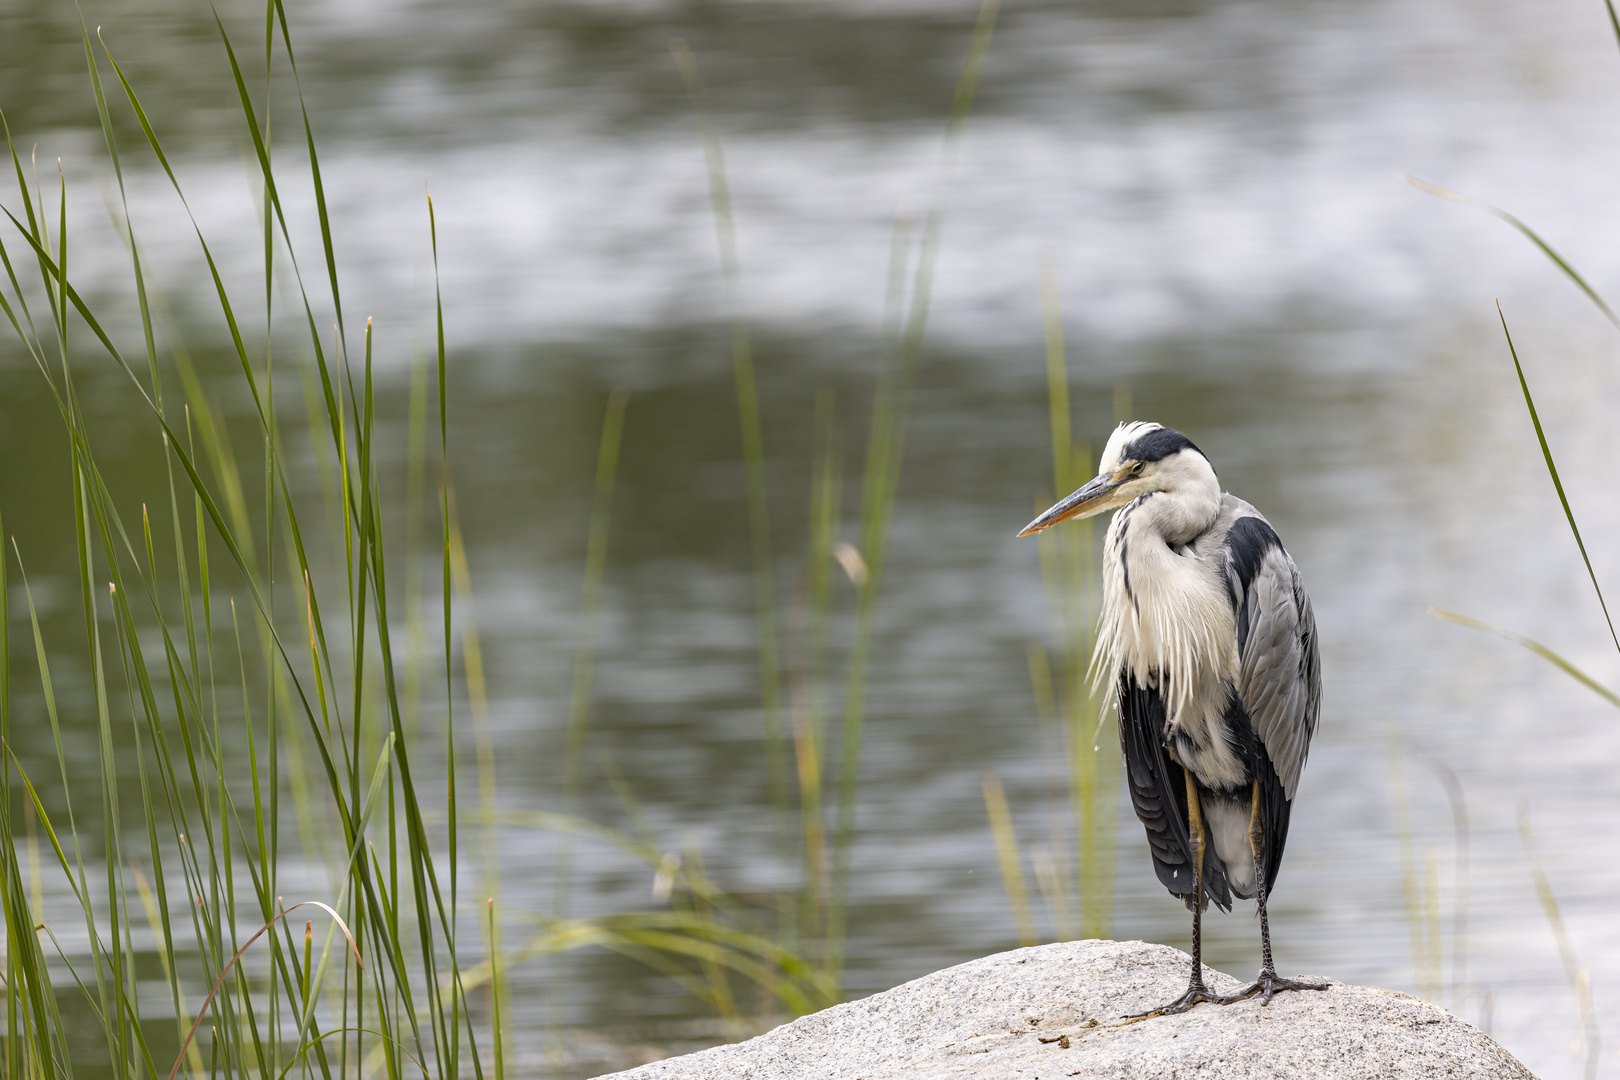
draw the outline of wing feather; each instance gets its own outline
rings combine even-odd
[[[1268,523],[1258,516],[1243,516],[1234,521],[1226,536],[1228,582],[1238,611],[1239,641],[1238,695],[1282,785],[1285,797],[1292,802],[1316,726],[1320,707],[1320,669],[1314,613],[1295,564]]]
[[[1158,880],[1169,892],[1189,902],[1194,890],[1185,778],[1182,767],[1170,759],[1164,748],[1166,714],[1164,702],[1156,689],[1139,685],[1129,673],[1123,673],[1118,688],[1120,738],[1133,808],[1145,828]],[[1231,909],[1231,891],[1212,843],[1207,847],[1204,863],[1204,889],[1206,897],[1224,910]]]

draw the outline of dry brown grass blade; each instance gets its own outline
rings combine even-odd
[[[328,913],[345,936],[357,964],[363,971],[365,966],[350,930],[337,911],[323,902],[310,900],[302,902],[282,911],[258,929],[233,955],[223,969],[211,989],[179,1050],[175,1063],[168,1075],[168,1080],[174,1080],[202,1022],[224,982],[241,958],[254,943],[288,915],[304,906],[315,906]]]

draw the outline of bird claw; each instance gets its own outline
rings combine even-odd
[[[1222,1004],[1225,1000],[1208,989],[1201,980],[1195,980],[1189,986],[1187,990],[1181,997],[1166,1005],[1141,1013],[1128,1016],[1123,1019],[1130,1021],[1140,1020],[1163,1015],[1172,1015],[1186,1012],[1200,1002]]]
[[[1294,990],[1309,990],[1322,991],[1328,989],[1330,984],[1324,983],[1309,983],[1283,978],[1272,972],[1262,971],[1254,983],[1235,994],[1214,999],[1219,1004],[1230,1004],[1249,999],[1257,995],[1261,995],[1260,1005],[1267,1006],[1276,992]]]

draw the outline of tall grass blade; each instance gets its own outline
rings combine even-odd
[[[601,431],[582,594],[579,636],[577,642],[565,746],[564,813],[575,813],[583,778],[585,744],[592,692],[597,618],[599,613],[608,546],[611,505],[621,447],[627,395],[617,389],[609,396]],[[559,848],[555,903],[556,918],[567,918],[572,868],[572,852],[565,843]]]
[[[12,822],[12,775],[9,760],[0,767],[0,909],[5,921],[6,1034],[5,1057],[7,1076],[71,1077],[68,1050],[46,961],[34,930],[42,905],[36,893],[31,903],[29,889],[25,886],[16,847],[17,831]],[[4,558],[0,558],[0,660],[0,739],[8,750],[11,744],[11,689],[9,659],[9,589]],[[33,803],[24,802],[32,837]]]
[[[580,618],[564,750],[563,798],[565,815],[576,811],[583,780],[585,743],[591,703],[598,616],[607,554],[612,494],[617,473],[627,395],[619,389],[609,395],[601,431],[589,529]],[[570,914],[574,854],[571,836],[565,833],[558,837],[553,887],[553,910],[555,918],[566,919]],[[497,939],[490,937],[492,994],[498,1003],[504,991],[495,964],[501,948]],[[562,1046],[560,1034],[552,1033],[553,1059],[561,1059]],[[548,984],[547,1013],[554,1011],[555,982]],[[491,907],[490,931],[496,929]],[[502,1059],[497,1045],[497,1063]]]
[[[824,390],[818,394],[815,410],[817,451],[812,473],[808,552],[805,583],[806,622],[801,684],[793,709],[794,742],[800,798],[804,883],[797,928],[807,941],[819,941],[825,955],[827,906],[829,902],[829,873],[824,806],[826,692],[825,679],[826,643],[834,561],[839,562],[858,589],[864,581],[865,566],[854,546],[837,541],[841,519],[842,477],[842,446],[834,416],[834,394]]]
[[[1498,314],[1510,351],[1521,388],[1538,440],[1543,457],[1566,517],[1567,522],[1576,541],[1617,651],[1620,651],[1620,635],[1616,634],[1615,628],[1563,486],[1531,393],[1499,303]]]
[[[729,187],[718,130],[703,103],[705,90],[695,58],[687,43],[677,39],[669,45],[690,94],[699,106],[712,205],[723,278],[730,308],[733,367],[748,498],[761,685],[764,711],[770,791],[779,830],[785,825],[788,809],[787,762],[781,714],[780,666],[776,607],[771,553],[766,462],[753,355],[740,292],[740,276]]]
[[[1557,251],[1529,226],[1511,213],[1458,192],[1406,175],[1405,180],[1419,191],[1453,202],[1482,209],[1510,225],[1528,239],[1567,277],[1574,283],[1613,325],[1620,329],[1620,316]]]
[[[1039,944],[1017,841],[1004,791],[998,778],[991,776],[982,781],[982,789],[992,834],[996,847],[1002,879],[1013,914],[1019,945],[1025,947]]]
[[[1534,884],[1546,918],[1553,933],[1564,969],[1577,1003],[1580,1026],[1586,1042],[1585,1080],[1596,1080],[1601,1042],[1592,1000],[1589,973],[1579,962],[1549,879],[1539,859],[1528,805],[1521,804],[1518,816],[1519,831]]]
[[[1438,1001],[1440,989],[1440,974],[1432,963],[1438,952],[1438,944],[1429,940],[1430,926],[1424,892],[1424,881],[1420,876],[1413,850],[1413,835],[1409,813],[1402,746],[1398,735],[1391,730],[1389,749],[1390,784],[1402,872],[1403,894],[1415,984],[1418,995],[1432,1001]]]
[[[1454,865],[1455,873],[1452,903],[1452,990],[1453,1010],[1459,1012],[1465,1007],[1470,991],[1468,980],[1468,892],[1471,855],[1471,826],[1466,797],[1461,783],[1454,770],[1440,757],[1426,754],[1426,762],[1441,780],[1449,801],[1453,819],[1455,843]]]
[[[833,897],[829,912],[828,965],[835,972],[842,967],[850,858],[854,836],[857,787],[866,712],[866,686],[890,529],[904,451],[906,418],[925,338],[935,266],[944,220],[944,178],[954,161],[962,131],[970,112],[999,11],[999,0],[982,0],[947,122],[940,175],[925,223],[899,346],[898,368],[880,389],[871,422],[862,497],[861,549],[868,577],[860,592],[846,688],[840,759],[839,799],[834,844]],[[897,241],[890,278],[905,265],[903,248]],[[910,232],[905,224],[896,233],[899,242]],[[891,296],[900,299],[900,290],[891,287]]]
[[[440,438],[447,804],[443,820],[422,806],[428,776],[411,772],[417,714],[414,572],[406,571],[407,646],[397,651],[386,555],[396,554],[380,465],[387,460],[374,370],[382,349],[368,319],[363,368],[349,360],[330,221],[309,113],[297,91],[337,337],[327,338],[300,274],[282,156],[272,159],[278,33],[297,89],[290,31],[280,0],[266,0],[263,95],[216,16],[262,204],[264,352],[202,230],[140,97],[108,47],[80,22],[87,72],[118,190],[108,212],[127,247],[146,370],[128,362],[118,321],[97,312],[75,284],[79,224],[69,231],[65,169],[49,192],[30,182],[6,131],[24,204],[6,217],[39,268],[27,288],[4,244],[0,309],[48,383],[67,433],[87,696],[92,700],[98,779],[90,821],[69,791],[83,782],[67,753],[39,615],[24,585],[63,794],[60,828],[10,748],[10,671],[0,664],[0,733],[9,757],[0,775],[0,899],[6,924],[3,1064],[7,1076],[67,1077],[83,1037],[62,1024],[57,992],[83,992],[87,1022],[112,1077],[161,1076],[171,1042],[142,1016],[143,981],[160,969],[176,1019],[173,1075],[484,1075],[474,1035],[490,1019],[496,1076],[506,1069],[504,974],[526,956],[600,943],[669,973],[742,1026],[742,979],[798,1012],[836,1000],[836,978],[759,928],[756,911],[721,891],[704,873],[698,852],[653,851],[670,909],[587,920],[545,918],[543,950],[502,952],[500,905],[487,907],[493,1015],[469,1013],[457,944],[460,852],[456,752],[455,598],[471,594],[465,547],[456,524],[447,459],[447,360],[432,200]],[[172,326],[157,327],[163,303],[135,232],[117,128],[98,70],[104,58],[197,238],[240,382],[253,407],[261,469],[239,467],[240,424],[233,431]],[[80,367],[104,352],[130,385],[129,405],[165,454],[174,565],[161,558],[163,513],[127,527],[119,508],[133,503],[107,479],[76,385]],[[293,349],[306,380],[315,467],[333,510],[329,529],[311,530],[281,444],[275,382],[288,328],[271,307],[279,284],[309,335]],[[85,923],[79,955],[58,951],[70,980],[53,986],[17,844],[37,820]],[[279,892],[292,852],[280,843],[284,793],[299,823],[305,861],[327,870],[334,924],[320,949],[308,927],[301,949]],[[480,748],[480,825],[494,829],[493,755],[484,719],[487,701],[475,624],[462,618],[462,667]],[[826,613],[828,553],[837,538],[838,457],[829,450],[815,483],[816,620]],[[412,546],[425,440],[426,379],[413,377],[405,545]],[[566,766],[579,777],[591,679],[588,632],[576,672]],[[587,569],[587,617],[598,602],[606,539],[605,497],[600,497]],[[761,427],[745,333],[733,350],[750,368],[738,400],[745,426]],[[162,385],[166,354],[182,383],[185,408],[169,414]],[[597,488],[611,481],[624,405],[620,400]],[[55,342],[45,343],[28,301],[43,292]],[[216,668],[215,630],[236,650],[236,672]],[[753,491],[763,494],[763,441],[752,438]],[[0,659],[7,655],[5,568],[0,566]],[[187,1030],[188,1002],[194,979],[209,994]],[[159,963],[148,973],[142,928],[149,927]],[[15,828],[8,794],[17,794],[30,828]],[[229,605],[232,626],[214,626],[218,602]],[[722,241],[735,285],[735,246],[728,234]],[[80,841],[99,828],[99,861]],[[769,583],[769,548],[755,561]],[[852,547],[845,569],[868,565]],[[892,501],[893,482],[871,490]],[[350,947],[333,949],[340,925]],[[774,641],[762,661],[774,671]]]
[[[225,980],[250,946],[293,911],[305,906],[319,907],[327,913],[342,930],[347,939],[357,964],[363,964],[357,946],[351,933],[336,910],[320,901],[305,901],[279,913],[268,923],[261,927],[234,954],[214,984],[187,1036],[173,1066],[168,1074],[169,1080],[173,1080],[185,1058],[186,1052],[194,1038],[210,1005],[219,992]]]
[[[1044,585],[1060,643],[1055,707],[1060,715],[1077,846],[1076,857],[1079,934],[1087,938],[1105,938],[1111,935],[1114,896],[1118,769],[1113,765],[1114,740],[1103,733],[1110,716],[1102,689],[1087,673],[1095,665],[1096,621],[1098,608],[1094,522],[1088,518],[1062,530],[1041,534],[1039,545]],[[1080,485],[1093,471],[1090,447],[1073,442],[1066,351],[1055,275],[1048,266],[1043,271],[1042,291],[1050,433],[1054,463],[1054,492],[1036,500],[1042,508]],[[1051,690],[1037,685],[1038,696]]]
[[[1620,696],[1577,667],[1553,650],[1540,643],[1484,621],[1442,609],[1430,608],[1430,614],[1437,618],[1495,635],[1520,646],[1539,656],[1591,690],[1615,707],[1620,708]]]
[[[499,936],[496,924],[496,911],[494,901],[492,897],[488,902],[488,939],[492,945],[490,952],[490,980],[495,992],[491,995],[494,1065],[495,1080],[504,1080],[505,1071],[504,1058],[504,1026],[502,1022],[502,995],[498,989],[503,985],[499,968]]]

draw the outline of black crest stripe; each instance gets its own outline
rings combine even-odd
[[[1139,436],[1121,450],[1121,461],[1155,462],[1186,449],[1190,449],[1208,458],[1191,440],[1178,431],[1168,428],[1159,428]]]

